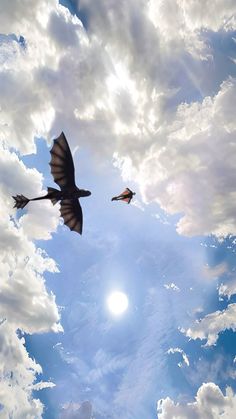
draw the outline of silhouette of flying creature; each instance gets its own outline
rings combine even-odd
[[[136,193],[131,191],[129,188],[126,188],[120,195],[116,196],[111,199],[113,201],[119,201],[121,200],[128,203],[128,205],[131,201],[133,197]]]
[[[60,213],[65,225],[72,231],[82,234],[83,222],[83,215],[81,206],[78,198],[90,196],[91,195],[90,191],[78,188],[75,183],[75,173],[73,160],[67,140],[63,132],[62,132],[58,138],[54,140],[53,148],[50,151],[51,155],[50,166],[54,181],[60,188],[60,190],[50,187],[47,188],[47,193],[45,196],[29,199],[22,195],[13,196],[15,203],[14,207],[23,209],[30,201],[49,199],[54,206],[60,200]]]

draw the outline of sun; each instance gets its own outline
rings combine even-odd
[[[108,296],[107,300],[107,304],[108,308],[112,314],[117,315],[119,315],[126,311],[128,307],[128,299],[126,294],[122,292],[118,291],[114,291]]]

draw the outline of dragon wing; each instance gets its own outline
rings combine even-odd
[[[71,231],[74,231],[82,235],[83,219],[82,209],[80,205],[79,200],[75,199],[73,200],[69,199],[65,199],[61,201],[60,206],[60,211],[61,215],[64,220],[64,224],[69,227]]]
[[[121,197],[121,195],[125,195],[131,192],[130,189],[126,188],[120,195]]]
[[[73,160],[69,146],[63,131],[60,136],[56,140],[55,138],[53,146],[50,151],[51,155],[50,165],[52,174],[54,179],[54,182],[58,184],[61,190],[69,189],[76,186],[75,183],[74,165]]]
[[[129,204],[131,200],[131,198],[123,198],[122,201],[124,201],[128,203]]]
[[[119,196],[125,195],[123,196],[125,197],[121,200],[124,201],[128,203],[130,203],[131,199],[130,197],[126,197],[126,195],[130,193],[132,191],[128,188],[126,188]]]

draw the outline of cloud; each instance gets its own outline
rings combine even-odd
[[[96,12],[90,0],[81,1],[80,7],[88,17],[88,33],[77,17],[70,15],[69,11],[55,1],[49,5],[46,1],[32,3],[32,7],[25,8],[18,1],[14,8],[6,2],[2,31],[23,34],[27,48],[20,47],[14,39],[4,44],[5,63],[0,73],[2,140],[28,154],[36,149],[32,141],[33,136],[44,136],[49,139],[63,129],[71,139],[71,144],[75,146],[80,131],[80,145],[86,142],[99,156],[111,157],[115,151],[124,177],[138,182],[144,202],[156,201],[167,214],[182,214],[177,227],[178,232],[189,236],[212,233],[219,236],[235,233],[234,188],[235,180],[234,159],[235,121],[233,111],[236,91],[234,78],[224,80],[225,74],[220,74],[211,90],[211,96],[204,97],[204,87],[213,82],[201,58],[207,60],[207,66],[214,69],[214,58],[210,57],[212,51],[206,51],[209,41],[203,33],[222,29],[226,32],[236,28],[234,16],[236,11],[233,0],[226,6],[221,0],[217,1],[218,10],[209,3],[207,7],[212,12],[203,17],[201,3],[187,2],[139,2],[139,8],[134,1],[114,3],[108,8],[99,0],[96,5]],[[198,102],[195,97],[199,98],[199,91],[203,98]],[[17,53],[12,55],[13,43]],[[70,98],[65,108],[66,97]],[[28,222],[28,233],[32,228]]]
[[[232,279],[228,282],[224,284],[222,283],[220,284],[219,291],[219,296],[221,297],[225,297],[225,296],[229,298],[230,300],[231,296],[236,294],[236,278]]]
[[[227,384],[230,379],[235,380],[236,374],[235,366],[232,361],[232,355],[228,356],[224,351],[219,353],[218,351],[213,351],[212,355],[209,359],[207,351],[199,357],[192,360],[191,364],[191,368],[183,369],[182,372],[190,386],[194,387],[199,386],[204,382],[211,382],[220,383],[221,387]]]
[[[224,0],[217,0],[213,5],[209,0],[205,3],[208,13],[206,14],[202,14],[202,5],[201,1],[197,2],[197,3],[193,0],[188,1],[184,0],[181,5],[186,20],[186,24],[193,29],[208,28],[214,31],[222,30],[222,28],[226,30],[231,30],[235,29],[236,25],[235,17],[236,9],[235,2],[232,0],[229,1],[226,6]]]
[[[61,410],[60,419],[92,419],[92,406],[90,402],[89,401],[85,401],[81,404],[75,403],[69,403],[63,406]]]
[[[203,273],[206,278],[211,279],[216,279],[224,274],[228,272],[228,267],[226,263],[224,262],[212,267],[205,265],[204,268]]]
[[[13,195],[22,194],[30,198],[45,195],[42,189],[43,176],[35,169],[31,169],[27,168],[15,153],[10,151],[4,144],[0,142],[0,174],[1,180],[0,187],[0,191],[3,201],[0,209],[1,219],[7,219],[9,214],[13,215],[17,212],[13,208],[14,202],[12,198]],[[19,220],[19,227],[22,227],[22,231],[31,239],[49,239],[52,233],[56,231],[59,220],[59,213],[58,208],[52,206],[51,203],[45,201],[42,203],[40,202],[27,204],[27,214],[22,215]],[[42,218],[42,210],[44,215]]]
[[[61,331],[62,329],[59,323],[59,314],[55,302],[55,298],[53,294],[47,292],[42,274],[48,270],[56,272],[55,264],[42,253],[31,243],[12,226],[3,228],[0,224],[0,228],[2,235],[2,239],[0,245],[2,253],[0,260],[1,283],[0,296],[1,305],[0,314],[2,318],[7,318],[17,328],[29,333],[51,331]]]
[[[53,207],[51,201],[42,201],[36,203],[28,204],[27,209],[27,213],[21,216],[19,223],[20,226],[29,239],[42,240],[47,240],[52,237],[51,233],[56,231],[59,223],[59,219],[60,215],[58,206]],[[46,195],[46,191],[40,194],[40,196]]]
[[[89,384],[93,383],[100,380],[105,376],[109,374],[113,374],[127,366],[129,362],[129,358],[127,357],[121,357],[119,356],[113,357],[109,354],[107,354],[104,350],[100,349],[96,352],[96,353],[93,360],[95,367],[89,371],[87,379]]]
[[[219,333],[227,329],[231,329],[234,331],[236,330],[235,325],[236,308],[236,304],[229,304],[227,308],[221,311],[219,310],[207,315],[200,320],[195,321],[192,327],[191,327],[186,330],[181,328],[181,332],[185,334],[188,337],[195,340],[196,339],[207,340],[205,346],[215,345],[218,339]]]
[[[41,381],[35,384],[30,388],[33,390],[39,390],[47,388],[51,388],[55,387],[55,384],[51,382],[43,382]]]
[[[226,6],[224,0],[216,0],[214,5],[209,1],[205,2],[207,13],[205,14],[202,13],[202,1],[195,2],[194,0],[189,1],[185,0],[181,2],[168,0],[164,3],[151,0],[149,3],[149,16],[155,26],[159,28],[163,31],[165,36],[171,39],[175,37],[184,39],[182,41],[189,42],[185,38],[187,34],[194,34],[200,37],[199,30],[206,28],[214,31],[223,30],[233,30],[236,26],[236,22],[234,16],[236,12],[235,4],[233,0],[229,1]],[[169,31],[171,26],[174,31]]]
[[[1,349],[0,356],[0,374],[1,378],[0,385],[0,397],[2,408],[0,412],[0,417],[3,418],[9,417],[20,418],[26,417],[33,418],[42,418],[43,406],[39,400],[32,397],[32,389],[36,376],[42,372],[40,365],[30,358],[24,346],[24,338],[19,338],[15,331],[15,327],[11,325],[7,320],[0,325],[0,345]],[[46,382],[44,387],[47,387]]]
[[[180,105],[175,118],[171,126],[165,134],[167,141],[163,142],[163,134],[155,135],[156,142],[146,153],[136,164],[136,180],[140,185],[145,201],[149,202],[156,201],[168,214],[184,213],[177,225],[177,232],[189,236],[213,233],[217,236],[224,236],[230,233],[234,234],[236,230],[236,222],[234,214],[235,193],[234,188],[236,174],[234,167],[235,151],[233,147],[236,129],[235,121],[232,112],[236,91],[236,79],[229,79],[222,84],[219,92],[214,98],[206,97],[201,104],[196,102],[189,105]],[[127,176],[124,170],[122,175]]]
[[[184,363],[188,366],[190,365],[189,360],[186,354],[182,349],[178,348],[169,348],[167,352],[169,354],[180,353],[182,356]],[[184,365],[182,363],[178,363],[178,366],[181,367]]]
[[[39,333],[51,331],[57,332],[62,331],[59,314],[54,295],[47,290],[44,277],[45,272],[54,273],[58,271],[55,261],[48,256],[46,252],[36,246],[31,239],[48,239],[56,228],[58,223],[58,216],[48,207],[44,207],[44,218],[39,220],[35,215],[34,210],[29,209],[27,214],[15,219],[16,211],[13,207],[13,200],[11,196],[20,193],[29,194],[30,197],[42,193],[42,175],[35,169],[28,169],[20,160],[16,153],[7,148],[6,144],[0,142],[0,197],[1,201],[0,216],[0,275],[1,279],[0,292],[0,318],[4,320],[0,326],[1,353],[0,358],[0,396],[2,408],[0,412],[0,417],[18,417],[41,418],[43,413],[43,405],[38,399],[32,396],[32,391],[54,386],[49,382],[43,382],[35,383],[38,374],[42,372],[40,365],[30,358],[26,350],[24,338],[20,337],[22,332],[33,333]]]
[[[236,397],[233,391],[230,387],[227,387],[225,396],[217,385],[213,383],[203,383],[200,388],[199,388],[194,402],[185,404],[175,403],[168,397],[158,401],[157,412],[158,410],[158,419],[171,419],[175,418],[182,419],[218,419],[219,417],[233,419],[234,417],[236,406]]]
[[[57,5],[57,1],[53,0],[50,5],[45,1],[35,0],[26,1],[28,0],[18,1],[15,3],[9,2],[6,0],[2,0],[2,11],[0,21],[1,29],[2,33],[7,33],[5,34],[14,33],[19,35],[23,32],[30,30],[30,22],[34,21],[38,27],[43,27],[46,25],[49,12]],[[35,29],[31,27],[32,31]]]
[[[134,9],[137,2],[131,1],[127,2],[121,1],[117,4],[111,3],[109,9],[109,14],[106,5],[101,1],[98,0],[96,10],[92,7],[92,0],[82,0],[80,3],[80,10],[86,15],[89,29],[103,38],[107,38],[108,33],[112,44],[116,44],[123,49],[132,49],[132,56],[131,60],[135,61],[139,53],[144,55],[146,59],[143,64],[145,69],[148,60],[155,60],[159,54],[159,50],[171,48],[185,48],[191,53],[198,53],[202,51],[202,56],[207,48],[205,47],[201,31],[205,29],[214,31],[223,30],[232,30],[236,27],[236,23],[234,17],[236,10],[234,1],[230,0],[226,6],[222,0],[218,0],[214,6],[208,0],[206,7],[209,13],[202,15],[202,2],[186,1],[168,0],[164,2],[159,2],[151,0],[148,3],[138,0],[138,9]],[[156,51],[152,51],[154,57],[150,57],[150,45],[145,54],[144,45],[148,39],[152,40],[153,33],[157,33],[157,38],[158,42]],[[136,40],[132,39],[136,34]],[[136,30],[138,25],[139,31]]]
[[[169,283],[171,284],[164,284],[164,286],[167,290],[171,290],[179,292],[180,290],[180,288],[173,283]]]
[[[14,203],[10,195],[17,193],[25,193],[28,187],[28,193],[35,188],[35,194],[41,189],[42,177],[35,169],[27,169],[19,160],[15,154],[6,149],[0,147],[1,151],[0,161],[2,162],[0,173],[2,173],[0,187],[0,193],[2,205],[0,211],[1,216],[0,223],[0,229],[1,233],[0,246],[1,253],[0,262],[1,283],[0,294],[0,315],[4,318],[6,317],[15,327],[29,333],[48,331],[52,330],[57,331],[63,330],[59,324],[59,316],[55,301],[54,295],[47,292],[43,275],[45,271],[57,272],[58,270],[54,261],[48,257],[46,253],[36,247],[27,235],[26,222],[22,222],[22,218],[15,222],[12,217],[15,212],[12,208]],[[50,214],[50,211],[45,210],[44,219],[38,227],[38,219],[31,217],[30,210],[28,214],[28,221],[31,227],[31,233],[29,236],[35,238],[49,238],[49,228],[55,229],[55,216]]]

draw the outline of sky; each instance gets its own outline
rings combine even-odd
[[[236,213],[236,123],[235,116],[236,84],[236,0],[119,0],[64,0],[60,2],[56,0],[0,0],[0,311],[0,419],[33,419],[234,419],[236,407]],[[31,198],[43,195],[48,186],[55,187],[49,165],[52,142],[64,131],[73,155],[77,186],[92,191],[91,197],[81,198],[84,220],[82,236],[70,231],[59,216],[59,206],[47,201],[32,202],[23,210],[13,209],[12,195],[21,194]],[[119,315],[114,315],[107,306],[107,299],[115,291],[123,292],[128,298],[128,309]],[[122,192],[127,186],[137,192],[131,204],[111,201],[111,197]]]

